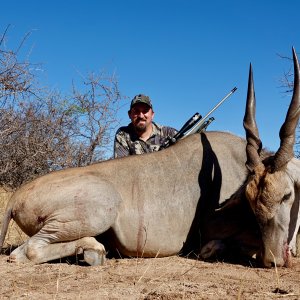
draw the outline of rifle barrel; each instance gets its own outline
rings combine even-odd
[[[204,120],[214,111],[229,97],[237,90],[237,87],[234,87],[220,102],[205,115],[202,119],[203,120]]]
[[[205,121],[209,115],[213,112],[229,97],[237,90],[237,87],[234,87],[218,104],[214,107],[196,124],[187,132],[186,132],[184,136],[186,136],[193,133],[197,132],[197,131],[199,128]]]

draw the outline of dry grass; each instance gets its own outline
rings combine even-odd
[[[277,270],[281,280],[279,290],[277,279],[273,269],[261,269],[223,263],[210,263],[177,257],[145,259],[141,258],[133,259],[114,259],[108,260],[106,266],[86,267],[64,263],[33,265],[17,265],[5,263],[5,256],[0,256],[0,299],[106,299],[144,299],[151,300],[162,299],[166,300],[177,299],[246,299],[250,300],[259,299],[300,299],[300,262],[292,269],[281,268]]]

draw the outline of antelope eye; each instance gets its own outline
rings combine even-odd
[[[282,201],[281,199],[281,203],[288,200],[290,198],[291,194],[291,192],[283,196]]]

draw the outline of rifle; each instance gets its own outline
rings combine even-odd
[[[234,87],[222,100],[218,102],[216,106],[214,106],[202,119],[202,117],[198,112],[196,113],[186,122],[175,136],[167,138],[163,145],[159,149],[164,149],[174,144],[179,140],[184,138],[189,135],[195,133],[199,133],[203,131],[205,131],[208,126],[214,119],[215,118],[211,117],[207,120],[207,119],[219,106],[237,90],[237,87]]]

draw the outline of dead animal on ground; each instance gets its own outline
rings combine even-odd
[[[13,218],[18,225],[30,238],[10,254],[9,261],[41,263],[81,253],[88,264],[93,265],[103,264],[107,251],[116,250],[123,256],[163,257],[197,250],[203,258],[209,258],[229,246],[249,254],[256,254],[263,266],[270,267],[276,262],[276,266],[289,266],[292,254],[296,252],[296,236],[299,226],[299,205],[300,161],[294,158],[293,148],[300,109],[299,80],[299,65],[295,50],[293,48],[294,68],[294,92],[285,120],[280,130],[280,146],[277,152],[272,154],[262,149],[255,118],[255,98],[251,67],[249,78],[247,100],[244,121],[246,140],[230,133],[208,131],[186,137],[167,149],[154,153],[106,161],[85,167],[69,169],[51,173],[41,177],[25,185],[15,192],[8,204],[3,220],[0,242],[2,248],[9,222]]]

